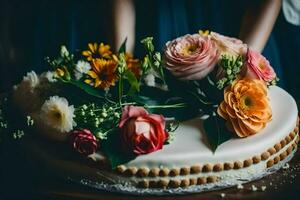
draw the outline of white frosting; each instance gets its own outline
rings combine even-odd
[[[178,129],[176,138],[170,145],[164,146],[164,149],[147,155],[140,156],[125,165],[127,166],[142,167],[166,167],[170,168],[175,167],[190,166],[195,164],[218,163],[249,159],[255,155],[259,155],[286,137],[295,128],[298,113],[296,104],[292,97],[286,92],[278,87],[272,86],[269,91],[269,96],[273,113],[273,119],[264,130],[257,134],[243,139],[232,139],[220,145],[214,154],[207,145],[206,137],[200,119],[195,119],[182,123]],[[55,150],[44,145],[40,142],[30,139],[24,147],[29,150],[31,155],[44,163],[49,169],[53,170],[59,175],[81,183],[92,187],[99,188],[103,190],[137,194],[167,194],[172,193],[177,194],[189,192],[198,192],[227,187],[257,179],[262,177],[279,169],[285,162],[289,161],[294,154],[295,150],[286,158],[270,168],[266,168],[268,159],[244,168],[231,170],[225,170],[218,172],[201,172],[197,174],[180,175],[175,177],[167,177],[169,180],[205,177],[212,175],[219,177],[219,182],[200,185],[196,185],[185,188],[167,189],[158,189],[154,188],[146,189],[140,189],[135,186],[140,180],[158,181],[166,177],[153,177],[123,176],[109,170],[101,170],[87,165],[76,160],[69,159],[66,155],[60,155]],[[269,158],[272,159],[282,153],[297,140],[298,135],[291,142]],[[97,161],[103,159],[98,153]]]
[[[235,138],[228,141],[219,146],[215,153],[209,148],[205,133],[202,127],[202,121],[199,119],[195,119],[182,123],[176,131],[176,136],[174,141],[169,145],[165,145],[163,149],[150,154],[139,156],[125,165],[125,166],[146,167],[152,168],[153,167],[180,167],[189,165],[208,163],[217,163],[229,161],[243,160],[251,158],[255,155],[259,155],[281,140],[295,128],[298,113],[297,106],[293,98],[284,90],[276,86],[270,86],[268,93],[273,114],[272,121],[268,123],[264,129],[255,135],[245,138]]]

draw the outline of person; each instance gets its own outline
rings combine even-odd
[[[271,33],[277,17],[279,13],[281,6],[281,0],[266,0],[258,3],[254,6],[250,6],[245,12],[240,29],[239,38],[249,45],[249,46],[257,51],[261,52],[264,48],[268,40]],[[135,24],[136,16],[134,0],[114,0],[114,24],[115,46],[120,46],[123,41],[127,36],[128,42],[129,50],[132,51],[135,43]],[[157,5],[165,6],[166,2],[173,9],[175,4],[183,4],[184,6],[184,1],[178,1],[174,0],[172,1],[160,1]],[[171,20],[168,22],[162,24],[167,28],[168,24],[172,24]],[[179,22],[173,20],[173,23],[180,23],[180,16],[177,18]],[[183,34],[188,33],[187,31],[183,31]],[[201,24],[195,26],[197,27],[201,27]],[[148,9],[149,7],[145,5],[144,7]],[[175,37],[179,36],[177,33]],[[148,12],[143,14],[149,14]],[[176,26],[180,26],[179,24]]]
[[[275,37],[280,57],[281,64],[283,69],[283,76],[286,87],[296,100],[299,108],[300,102],[300,81],[299,77],[300,71],[300,36],[300,0],[282,0],[282,11],[279,16],[275,27],[273,32]]]
[[[134,51],[137,55],[141,54],[142,50],[139,42],[142,38],[150,35],[154,36],[154,43],[158,49],[162,49],[167,41],[186,34],[198,32],[199,29],[208,29],[226,35],[239,38],[249,45],[251,48],[263,53],[270,61],[278,76],[282,77],[282,70],[280,66],[279,53],[272,31],[281,8],[282,0],[243,1],[230,0],[226,1],[210,0],[163,0],[145,1],[123,0],[113,0],[114,20],[114,44],[116,49],[127,36],[128,47],[130,51]],[[279,85],[284,86],[283,78]]]

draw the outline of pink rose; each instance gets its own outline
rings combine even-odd
[[[247,45],[245,44],[240,40],[235,38],[224,36],[220,34],[213,32],[210,33],[211,40],[212,40],[215,42],[220,53],[230,54],[234,56],[238,56],[240,55],[242,56],[246,54],[247,50]]]
[[[165,130],[165,121],[163,116],[154,114],[150,114],[142,107],[129,106],[125,106],[123,110],[122,117],[119,126],[121,130],[123,142],[125,150],[136,155],[146,154],[162,149],[163,145],[168,138],[168,134]]]
[[[203,78],[213,70],[215,66],[218,61],[219,54],[215,44],[208,36],[202,36],[199,34],[194,34],[192,35],[187,35],[178,38],[172,41],[167,42],[164,54],[165,58],[165,62],[168,70],[175,76],[182,80],[199,80]]]
[[[97,146],[97,141],[94,135],[87,129],[82,129],[78,130],[75,130],[70,133],[70,140],[71,144],[76,151],[80,153],[85,155],[89,155],[95,153],[97,149],[98,145]]]
[[[269,61],[262,55],[259,53],[249,48],[248,49],[245,62],[242,70],[241,75],[246,77],[251,78],[263,80],[266,82],[270,82],[275,79],[276,75],[276,74],[273,69],[270,65]]]

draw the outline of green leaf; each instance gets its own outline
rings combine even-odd
[[[132,154],[129,154],[125,153],[123,148],[122,147],[122,142],[120,136],[120,132],[118,131],[116,131],[108,135],[108,138],[105,140],[101,141],[101,149],[107,156],[111,164],[112,168],[113,169],[114,169],[119,165],[129,162],[129,161],[134,159],[136,157]]]
[[[118,51],[119,55],[121,53],[125,53],[126,52],[126,48],[127,38],[127,36],[121,45]]]
[[[148,106],[163,106],[172,105],[180,103],[185,103],[182,98],[171,98],[170,94],[164,94],[168,92],[163,92],[159,90],[146,90],[149,96],[144,95],[139,93],[139,95],[135,95],[131,96],[131,99],[139,104],[143,106],[147,105]],[[198,114],[198,110],[191,106],[186,105],[188,106],[180,108],[146,108],[149,112],[163,115],[165,117],[174,117],[177,121],[182,121],[190,119],[194,117]],[[156,95],[152,95],[154,91]]]
[[[103,95],[104,91],[101,90],[96,88],[92,87],[89,85],[83,82],[79,81],[69,80],[71,81],[67,82],[81,89],[87,93],[88,94],[95,97],[99,98],[104,99]]]
[[[204,119],[204,128],[209,142],[213,152],[215,152],[218,146],[230,139],[232,138],[232,134],[228,131],[225,125],[225,120],[221,119],[218,115],[213,112],[215,114],[211,114],[205,121]]]
[[[129,95],[133,95],[135,93],[140,91],[140,84],[136,77],[132,71],[127,70],[124,74],[124,79],[125,77],[126,81],[127,79],[130,85],[130,88],[128,94]]]

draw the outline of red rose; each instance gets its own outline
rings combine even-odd
[[[71,144],[76,151],[80,153],[85,155],[89,155],[95,153],[97,149],[97,141],[94,135],[87,129],[82,129],[78,130],[75,130],[70,133],[70,140]]]
[[[129,106],[125,106],[123,110],[122,117],[119,126],[121,130],[124,147],[129,151],[137,155],[145,154],[153,152],[162,149],[163,145],[167,139],[169,135],[165,130],[165,120],[163,116],[155,114],[150,114],[142,107]]]

